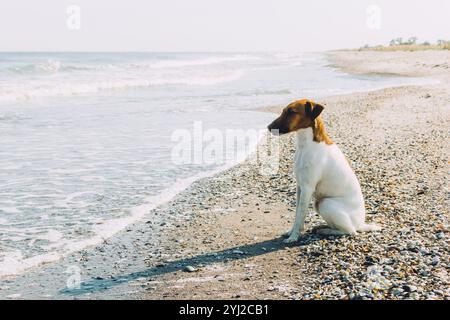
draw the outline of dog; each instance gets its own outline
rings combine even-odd
[[[365,209],[363,196],[359,182],[349,163],[342,152],[326,133],[323,121],[320,116],[325,107],[308,99],[296,100],[284,108],[280,116],[267,127],[272,134],[281,135],[292,132],[296,132],[296,146],[294,172],[297,183],[297,195],[295,221],[292,228],[286,234],[285,244],[297,241],[300,235],[304,230],[304,223],[313,193],[315,197],[314,207],[317,212],[327,223],[327,227],[318,229],[318,233],[328,235],[354,235],[359,231],[376,231],[381,229],[378,225],[365,223]]]

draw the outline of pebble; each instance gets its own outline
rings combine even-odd
[[[185,266],[183,270],[186,272],[195,272],[198,270],[192,266],[188,265],[189,266]]]
[[[436,266],[440,263],[440,259],[437,257],[435,257],[435,259],[434,257],[430,263],[430,265],[435,266]]]
[[[404,285],[403,287],[404,291],[409,292],[413,292],[417,291],[417,287],[413,285]]]
[[[394,288],[392,289],[392,293],[394,296],[398,296],[397,297],[402,295],[404,291],[402,290],[404,289],[398,288]]]

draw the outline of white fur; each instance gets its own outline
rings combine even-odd
[[[304,229],[304,223],[311,197],[315,193],[315,209],[327,223],[329,228],[321,229],[317,232],[331,235],[354,234],[358,231],[371,231],[380,230],[378,226],[365,223],[365,213],[364,200],[358,180],[342,152],[334,143],[329,145],[324,142],[319,143],[313,140],[313,131],[310,127],[296,131],[297,136],[294,171],[297,183],[297,197],[295,221],[291,230],[285,235],[289,236],[284,242],[289,243],[297,241],[300,234]]]

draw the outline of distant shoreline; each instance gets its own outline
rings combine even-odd
[[[450,61],[449,63],[450,50],[435,50],[413,51],[400,51],[345,50],[341,51],[329,51],[326,54],[331,64],[345,72],[353,74],[368,74],[393,75],[413,77],[433,77],[441,79],[446,77],[446,72],[450,73]]]

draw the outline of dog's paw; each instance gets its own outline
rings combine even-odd
[[[292,232],[292,229],[289,229],[289,230],[283,233],[282,236],[287,238],[288,236],[289,238]]]
[[[287,244],[297,242],[299,237],[299,234],[291,234],[288,238],[283,240],[283,242]]]

